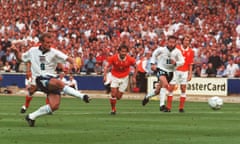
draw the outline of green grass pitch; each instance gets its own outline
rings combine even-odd
[[[42,117],[36,120],[35,127],[29,127],[24,119],[26,114],[20,114],[20,108],[25,98],[17,96],[0,96],[0,143],[3,144],[229,144],[240,144],[240,104],[224,103],[221,110],[215,111],[209,108],[206,102],[187,102],[185,107],[186,113],[179,113],[177,108],[178,102],[173,102],[173,108],[171,113],[164,113],[159,111],[159,101],[152,101],[144,107],[141,104],[141,100],[124,100],[118,101],[117,108],[117,115],[113,116],[109,115],[110,107],[108,99],[94,99],[88,104],[74,98],[62,98],[60,109],[53,114]],[[45,102],[45,97],[34,97],[32,101],[31,106],[27,113],[34,111]]]

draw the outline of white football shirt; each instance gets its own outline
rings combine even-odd
[[[62,52],[56,49],[52,48],[48,51],[49,52],[44,53],[38,48],[40,47],[33,47],[29,49],[29,50],[22,54],[22,61],[25,62],[31,62],[31,67],[32,77],[35,78],[38,76],[43,75],[43,76],[46,75],[56,76],[55,71],[56,68],[58,63],[65,63],[68,56]]]
[[[159,68],[167,72],[173,72],[176,68],[176,67],[180,66],[184,64],[184,58],[180,50],[176,48],[171,51],[166,47],[158,47],[157,50],[156,48],[152,54],[151,61],[152,64],[156,64],[157,66],[157,68]],[[171,59],[175,60],[176,61],[176,65],[171,64]]]

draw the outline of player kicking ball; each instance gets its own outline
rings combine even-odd
[[[41,44],[40,46],[32,47],[22,54],[14,45],[11,48],[15,54],[18,61],[29,62],[31,63],[31,70],[32,74],[33,82],[29,91],[33,93],[38,90],[46,93],[49,103],[40,107],[40,108],[33,112],[28,114],[25,119],[30,127],[35,126],[35,120],[40,117],[51,113],[59,109],[61,98],[61,91],[69,95],[82,99],[84,102],[89,103],[90,99],[88,95],[81,93],[73,88],[66,85],[60,80],[59,80],[55,74],[55,70],[58,63],[63,63],[67,62],[74,64],[74,60],[70,57],[62,52],[56,49],[51,47],[53,40],[53,35],[49,32],[41,34],[39,39]]]

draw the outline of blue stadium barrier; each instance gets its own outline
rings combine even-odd
[[[10,74],[2,74],[2,77],[3,79],[1,83],[1,87],[4,87],[16,85],[20,88],[25,88],[25,74],[14,74],[8,73]]]
[[[236,79],[238,78],[234,79],[228,79],[228,83],[227,81],[228,85],[228,94],[240,94],[240,79]]]
[[[103,82],[103,78],[102,76],[94,75],[85,75],[87,76],[79,75],[75,75],[74,77],[78,82],[78,89],[81,90],[104,90],[105,88]],[[0,83],[1,88],[2,87],[6,87],[9,86],[16,85],[20,88],[25,88],[25,74],[23,73],[4,73],[3,75],[2,73],[3,79]],[[233,79],[229,79],[227,80],[228,86],[227,94],[240,94],[240,79],[234,78]],[[68,78],[67,76],[66,78]]]

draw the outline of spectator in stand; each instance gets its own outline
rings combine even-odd
[[[76,69],[76,73],[78,73],[79,74],[81,70],[81,68],[83,64],[82,53],[81,52],[77,52],[75,57]]]
[[[196,77],[201,77],[201,66],[196,66],[193,72],[195,78]]]
[[[126,0],[124,1],[100,1],[103,3],[95,5],[96,1],[28,1],[24,3],[20,1],[1,1],[1,10],[0,8],[1,17],[4,21],[0,27],[0,31],[1,45],[4,52],[11,45],[11,41],[23,40],[26,48],[37,44],[39,41],[38,37],[40,33],[50,31],[55,34],[57,39],[53,42],[55,45],[59,43],[60,50],[66,50],[67,54],[75,57],[72,53],[81,46],[83,54],[94,49],[89,43],[100,42],[104,45],[113,48],[118,46],[121,42],[120,37],[124,38],[126,41],[130,41],[137,47],[144,44],[144,48],[154,50],[156,46],[157,39],[159,45],[163,46],[167,35],[173,34],[179,37],[185,33],[190,33],[192,37],[194,45],[196,45],[196,50],[200,52],[200,55],[195,57],[202,59],[202,62],[197,64],[207,63],[212,50],[216,48],[226,55],[232,54],[229,46],[239,48],[239,37],[240,33],[239,18],[239,2],[235,0],[228,1],[224,0],[220,1],[208,2],[206,0],[200,1],[185,0],[183,1],[167,1],[161,0],[160,2],[152,1],[134,1]],[[146,46],[142,41],[147,39],[148,36],[151,44]],[[216,64],[212,62],[214,68]],[[126,30],[128,34],[124,34]],[[10,8],[14,11],[9,11]],[[26,51],[27,49],[22,50]]]
[[[235,63],[239,65],[237,66],[240,66],[240,50],[238,50],[238,54],[237,55],[234,59]]]
[[[222,53],[221,51],[221,60],[223,65],[225,65],[225,69],[228,62],[228,58],[226,53]]]
[[[2,48],[2,45],[0,45],[0,61],[4,62],[3,61],[5,56],[5,52]]]
[[[67,79],[65,77],[65,72],[60,72],[59,77],[58,75],[58,79],[62,81],[66,86],[68,83]]]
[[[239,71],[239,67],[238,64],[234,63],[234,58],[233,57],[229,57],[228,62],[226,69],[226,73],[228,78],[233,78],[237,76]]]
[[[226,77],[227,75],[226,69],[224,64],[223,64],[217,69],[217,73],[216,77]]]
[[[102,75],[103,73],[103,69],[102,65],[98,62],[97,61],[94,68],[94,72],[98,75]]]
[[[200,77],[207,77],[208,76],[207,71],[208,66],[205,62],[204,64],[203,62],[200,74]]]
[[[9,48],[7,49],[6,50],[4,56],[3,54],[1,61],[2,59],[3,63],[4,65],[7,61],[9,65],[11,65],[11,61],[14,59],[16,59],[14,54],[11,52]]]
[[[4,72],[11,72],[11,64],[10,66],[9,62],[5,62],[5,65],[3,67]]]
[[[207,77],[216,77],[217,70],[214,68],[212,63],[208,63],[208,66],[206,70]]]
[[[219,52],[215,49],[214,48],[211,52],[211,54],[208,59],[208,63],[212,63],[212,68],[213,66],[214,71],[218,71],[217,70],[223,63],[219,55]]]
[[[85,58],[84,65],[86,69],[86,74],[88,75],[96,71],[93,69],[95,69],[96,59],[93,54],[94,53],[90,53],[88,58],[86,60]]]
[[[77,90],[78,90],[78,83],[76,79],[74,79],[73,75],[70,75],[69,78],[68,82],[67,80],[68,86],[69,86]]]
[[[5,34],[4,32],[3,39],[1,39],[2,50],[6,52],[9,47],[11,46],[11,41],[9,40],[9,36],[6,32]],[[7,21],[7,20],[6,19],[6,21]],[[5,28],[6,28],[6,27],[5,26]]]

